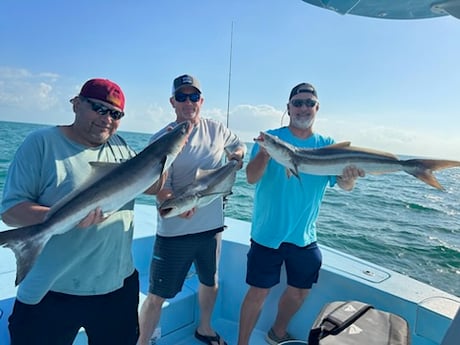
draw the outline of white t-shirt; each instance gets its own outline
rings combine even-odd
[[[228,149],[232,152],[238,148],[242,148],[246,151],[246,146],[237,136],[221,123],[211,119],[200,119],[199,123],[194,127],[184,148],[171,165],[164,188],[170,189],[174,192],[194,181],[198,167],[205,170],[212,169],[222,166],[225,150]],[[223,201],[221,197],[205,206],[197,209],[195,214],[190,219],[185,219],[178,216],[169,218],[163,218],[158,215],[157,230],[157,234],[167,237],[198,233],[222,227],[224,224]],[[151,137],[150,143],[166,132],[168,127],[174,126],[178,123],[172,122]]]

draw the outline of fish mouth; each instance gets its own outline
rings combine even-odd
[[[165,208],[158,210],[159,214],[163,217],[167,215],[175,208],[172,207],[168,207],[170,208]]]

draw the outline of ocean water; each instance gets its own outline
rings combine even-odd
[[[369,175],[359,180],[352,192],[346,192],[337,188],[327,188],[317,225],[319,242],[323,244],[404,274],[456,295],[460,295],[460,167],[441,171],[434,174],[447,191],[439,191],[402,172],[376,176]],[[9,164],[17,148],[27,134],[45,125],[7,122],[0,121],[0,193],[3,192],[4,181]],[[238,172],[236,184],[226,206],[226,213],[229,217],[250,221],[252,212],[252,200],[254,188],[245,181],[244,168]],[[127,132],[119,132],[135,150],[140,151],[147,143],[151,134]],[[148,196],[140,196],[136,202],[153,205],[154,199]]]

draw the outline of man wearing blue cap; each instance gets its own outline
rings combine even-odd
[[[139,345],[147,345],[154,330],[159,321],[163,302],[168,298],[174,297],[181,289],[192,263],[194,263],[200,283],[199,291],[200,321],[194,336],[203,343],[211,345],[222,345],[227,344],[211,326],[211,317],[217,294],[217,273],[221,240],[221,233],[224,229],[223,200],[219,198],[205,206],[189,210],[178,216],[167,218],[158,217],[158,224],[151,269],[149,293],[141,308]],[[201,118],[200,111],[204,101],[198,80],[191,75],[181,75],[174,80],[170,102],[175,111],[176,120],[166,126],[152,137],[151,141],[162,135],[171,126],[184,121],[190,121],[194,126],[187,143],[168,171],[168,177],[163,189],[158,192],[157,198],[159,202],[170,198],[178,191],[193,182],[198,169],[212,169],[220,167],[227,150],[227,159],[236,159],[241,164],[247,147],[238,137],[222,124],[214,120]]]

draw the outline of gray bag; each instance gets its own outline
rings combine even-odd
[[[308,344],[311,345],[376,345],[410,345],[410,335],[407,321],[400,317],[394,314],[375,309],[371,305],[356,301],[338,301],[329,303],[323,308],[314,323],[309,335]]]

